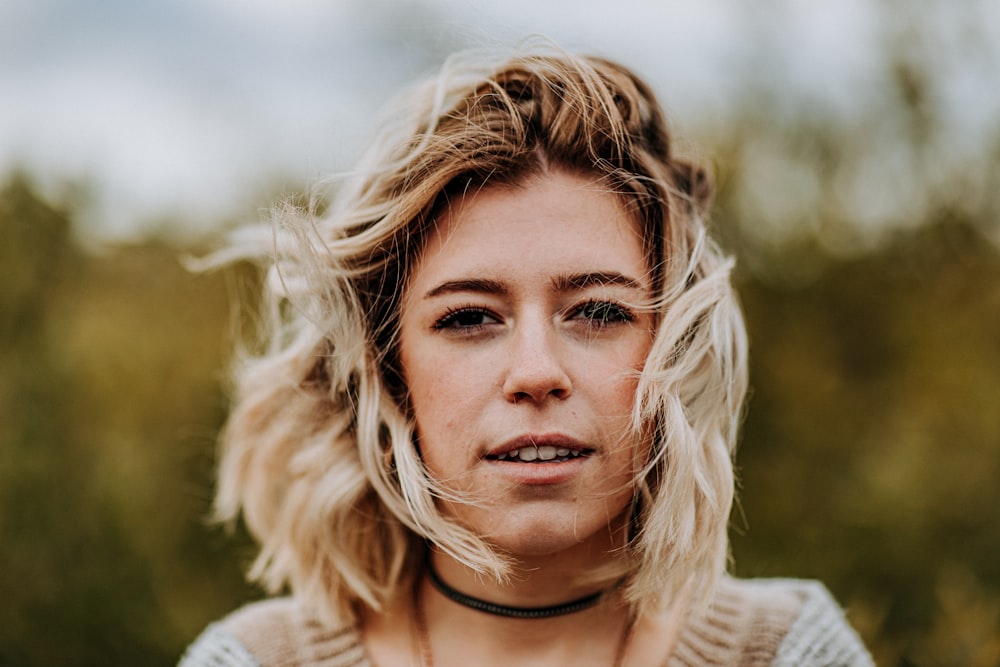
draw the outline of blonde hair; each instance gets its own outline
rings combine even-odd
[[[419,85],[401,99],[356,169],[337,182],[331,205],[323,211],[319,196],[306,210],[289,205],[276,209],[270,233],[246,232],[215,259],[258,258],[268,267],[264,295],[269,312],[266,350],[236,364],[234,406],[223,434],[215,514],[224,521],[242,516],[261,548],[249,574],[273,592],[289,586],[316,614],[352,621],[363,605],[378,610],[408,588],[422,568],[426,541],[480,572],[503,578],[508,563],[477,535],[437,511],[434,486],[413,445],[413,425],[396,354],[399,307],[407,277],[449,193],[469,187],[516,182],[552,167],[592,174],[617,192],[640,226],[654,276],[659,327],[638,384],[633,420],[637,432],[652,433],[652,453],[637,481],[631,533],[624,554],[627,599],[636,611],[656,607],[686,588],[703,603],[726,566],[727,526],[734,490],[732,459],[746,386],[746,333],[730,281],[731,264],[706,235],[705,223],[712,187],[703,169],[674,156],[664,115],[646,84],[622,66],[602,59],[575,56],[548,47],[498,60],[464,54],[448,59],[438,76]]]

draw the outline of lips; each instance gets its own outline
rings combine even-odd
[[[592,449],[570,437],[555,435],[557,436],[524,436],[513,439],[486,454],[486,460],[527,463],[559,463],[576,459],[592,454]]]

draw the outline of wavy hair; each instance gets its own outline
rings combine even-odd
[[[637,478],[630,533],[622,558],[626,597],[635,611],[657,607],[685,589],[703,604],[726,566],[728,520],[735,492],[732,460],[746,387],[746,332],[730,280],[731,263],[707,236],[705,223],[713,186],[701,167],[674,156],[665,116],[647,85],[627,69],[607,60],[536,47],[499,58],[467,53],[450,58],[437,76],[416,86],[391,107],[382,128],[355,169],[334,181],[332,197],[315,194],[309,207],[277,206],[269,228],[241,232],[213,261],[254,258],[266,268],[264,350],[237,360],[234,371],[234,404],[222,437],[215,514],[222,521],[244,520],[261,549],[248,575],[273,592],[288,586],[313,611],[328,619],[354,620],[362,607],[380,609],[409,587],[421,570],[427,541],[478,572],[503,578],[509,563],[477,535],[440,512],[435,499],[440,494],[413,445],[413,423],[397,356],[398,312],[408,276],[448,197],[469,187],[516,182],[551,168],[593,175],[617,193],[640,227],[656,291],[657,333],[638,383],[633,415],[634,432],[652,435],[651,453]]]

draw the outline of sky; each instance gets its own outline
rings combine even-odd
[[[678,125],[702,138],[732,122],[749,80],[774,86],[780,97],[820,106],[835,116],[850,119],[885,86],[885,72],[877,66],[888,0],[841,0],[837,3],[800,0],[599,1],[541,2],[534,0],[111,0],[5,0],[0,3],[0,176],[16,168],[26,172],[49,198],[82,197],[81,234],[99,239],[123,239],[172,226],[196,233],[226,221],[255,217],[284,187],[300,188],[335,170],[347,168],[373,132],[378,109],[403,85],[429,72],[457,47],[512,44],[531,34],[545,35],[568,49],[599,53],[623,61],[652,82]],[[942,101],[957,129],[955,141],[975,144],[976,127],[989,127],[1000,113],[996,49],[979,69],[953,66]],[[961,15],[974,11],[979,25],[1000,25],[1000,2],[926,2],[935,35],[948,54],[961,54]]]

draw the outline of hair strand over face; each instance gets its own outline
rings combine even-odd
[[[265,351],[236,364],[234,406],[222,438],[216,516],[229,522],[241,515],[262,548],[249,574],[274,592],[287,586],[315,612],[328,618],[353,619],[361,607],[378,609],[404,592],[422,567],[422,544],[427,541],[479,572],[502,579],[508,560],[479,537],[440,513],[435,500],[448,492],[433,483],[413,445],[413,425],[397,354],[398,319],[405,285],[437,218],[451,200],[477,188],[513,184],[556,169],[583,174],[619,196],[638,226],[653,275],[658,329],[638,385],[633,417],[635,438],[652,437],[653,452],[637,480],[633,527],[620,570],[606,576],[627,578],[626,594],[637,610],[657,607],[687,588],[703,603],[726,566],[728,521],[734,490],[732,459],[746,385],[746,332],[730,280],[731,264],[708,237],[704,225],[713,186],[702,168],[674,156],[664,115],[647,85],[625,68],[604,59],[574,56],[549,47],[489,60],[465,54],[447,61],[439,76],[416,87],[398,104],[356,169],[341,179],[329,208],[276,208],[272,233],[242,236],[218,255],[221,261],[255,257],[268,269],[264,294],[271,314]]]

